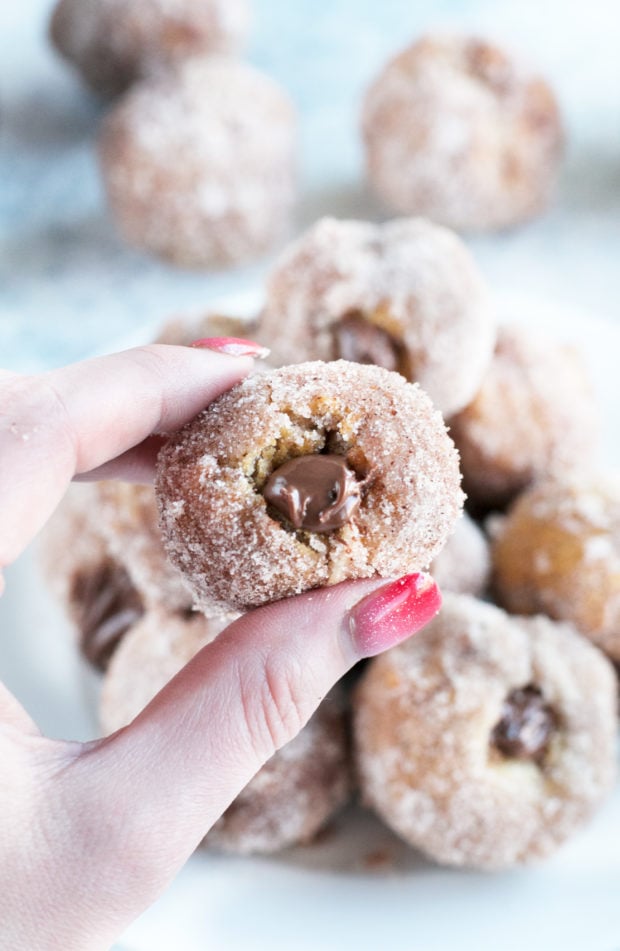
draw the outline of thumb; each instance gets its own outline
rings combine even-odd
[[[71,766],[72,786],[80,801],[75,813],[84,815],[87,808],[102,816],[100,841],[89,841],[89,853],[97,855],[103,909],[106,877],[113,901],[107,905],[116,934],[155,899],[176,873],[211,826],[273,753],[297,734],[336,681],[360,658],[371,656],[405,639],[423,626],[439,610],[441,599],[434,581],[425,574],[411,574],[395,581],[371,580],[348,582],[267,605],[236,620],[213,642],[201,650],[127,728],[86,747]],[[118,856],[131,855],[131,863],[118,863]],[[127,881],[118,880],[124,869]],[[85,807],[84,796],[92,797]]]

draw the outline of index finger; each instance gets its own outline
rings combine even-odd
[[[13,561],[50,516],[73,476],[99,467],[141,443],[151,434],[176,430],[220,394],[249,373],[253,364],[249,357],[227,355],[203,349],[164,345],[151,345],[76,364],[35,377],[23,377],[8,373],[0,374],[0,569]]]

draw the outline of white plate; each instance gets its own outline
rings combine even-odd
[[[163,897],[127,931],[121,945],[129,951],[324,951],[376,951],[379,947],[395,951],[586,951],[620,951],[620,793],[619,789],[588,826],[545,865],[537,869],[490,875],[438,868],[405,847],[366,814],[348,812],[323,842],[273,858],[234,858],[197,853]],[[75,653],[66,624],[45,593],[33,554],[28,552],[7,573],[7,591],[0,603],[0,675],[48,734],[70,738],[90,738],[96,733],[82,666]],[[604,462],[620,465],[620,407],[616,399],[620,329],[580,313],[570,314],[549,304],[513,297],[500,303],[501,316],[533,325],[558,339],[576,341],[586,358],[604,409]],[[215,302],[214,310],[252,312],[258,300],[255,295]]]

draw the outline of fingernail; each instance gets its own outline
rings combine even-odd
[[[373,656],[399,643],[418,631],[432,619],[440,609],[442,601],[440,591],[432,577],[425,573],[413,573],[391,582],[364,598],[350,609],[348,616],[349,633],[356,653],[360,658]]]
[[[195,348],[201,348],[208,349],[212,351],[234,356],[248,356],[258,359],[264,359],[271,352],[268,348],[256,342],[241,338],[227,337],[214,337],[212,338],[202,338],[193,342],[191,346]]]

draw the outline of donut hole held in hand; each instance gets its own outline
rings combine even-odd
[[[409,381],[413,380],[413,372],[406,348],[400,337],[398,324],[394,319],[385,305],[380,305],[371,311],[351,310],[345,313],[332,325],[333,347],[333,359],[343,359],[355,363],[376,365],[399,373]]]
[[[524,762],[532,762],[542,767],[549,752],[553,737],[560,725],[559,716],[552,706],[546,702],[542,691],[536,685],[528,684],[527,686],[515,689],[506,696],[502,707],[501,716],[491,732],[490,744],[492,753],[506,759]]]

